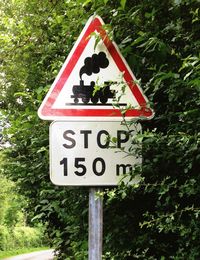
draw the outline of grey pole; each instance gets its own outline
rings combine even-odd
[[[102,198],[97,196],[96,193],[103,190],[102,189],[102,188],[93,187],[95,188],[90,188],[89,195],[89,256],[88,260],[101,260],[102,258],[103,238],[103,200]]]

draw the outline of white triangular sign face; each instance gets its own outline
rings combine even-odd
[[[82,120],[112,119],[118,119],[124,115],[127,119],[137,117],[152,118],[153,112],[148,106],[148,101],[140,88],[135,81],[135,78],[128,65],[124,59],[115,43],[110,40],[106,32],[103,28],[104,23],[99,16],[94,16],[89,19],[72,50],[63,65],[59,73],[41,105],[38,111],[39,118],[48,120],[67,119]]]

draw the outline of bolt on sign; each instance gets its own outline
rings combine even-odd
[[[135,134],[142,129],[139,124],[133,126],[129,128],[118,121],[100,121],[96,122],[92,121],[75,121],[68,122],[64,121],[54,121],[50,127],[50,177],[52,182],[57,185],[74,186],[96,186],[117,185],[120,181],[129,182],[132,170],[133,170],[136,164],[141,164],[141,158],[137,158],[134,154],[130,154],[129,149],[132,144]],[[134,179],[130,183],[136,183],[140,181],[140,176],[134,176]]]
[[[148,104],[148,100],[137,83],[135,77],[119,50],[116,44],[110,39],[108,34],[105,29],[104,23],[99,16],[92,16],[86,24],[77,41],[69,54],[60,71],[39,109],[38,114],[40,118],[48,120],[108,120],[118,120],[123,115],[127,119],[135,117],[140,117],[151,118],[154,114]]]

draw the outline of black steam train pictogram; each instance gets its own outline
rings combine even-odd
[[[109,99],[113,99],[115,95],[115,91],[111,90],[110,91],[111,82],[104,82],[104,86],[96,91],[95,90],[95,82],[93,81],[90,82],[90,85],[84,85],[84,81],[82,80],[80,80],[80,85],[74,85],[72,89],[73,95],[71,95],[71,98],[74,98],[74,103],[77,104],[79,103],[79,99],[81,99],[84,104],[88,104],[91,99],[92,104],[96,104],[99,100],[102,104],[106,104],[108,100]]]

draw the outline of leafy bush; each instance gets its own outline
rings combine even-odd
[[[2,251],[7,249],[7,247],[10,235],[8,230],[7,227],[1,225],[0,228],[0,250],[2,250]]]
[[[42,228],[22,227],[17,227],[9,228],[5,226],[0,226],[0,250],[5,251],[14,249],[27,248],[40,247],[46,245],[47,245],[46,237],[45,236]]]

